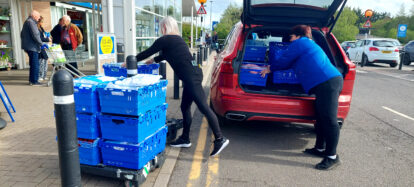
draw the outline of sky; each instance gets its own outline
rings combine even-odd
[[[407,15],[414,4],[414,0],[348,0],[347,5],[348,7],[357,8],[361,8],[362,10],[371,9],[375,11],[382,12],[390,12],[392,16],[396,15],[400,9],[401,5],[404,4]],[[212,0],[212,14],[211,16],[213,21],[219,21],[222,14],[229,4],[232,3],[242,6],[243,0]],[[207,14],[205,18],[204,26],[209,28],[210,23],[211,0],[207,0],[206,7]],[[195,0],[196,7],[197,11],[200,5],[197,0]]]

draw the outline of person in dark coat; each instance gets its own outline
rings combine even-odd
[[[47,64],[48,57],[46,52],[44,48],[42,48],[40,53],[39,56],[39,81],[47,80],[46,79],[48,65]],[[42,28],[43,22],[43,18],[41,15],[40,18],[38,22],[38,27],[40,34],[40,35],[42,42],[50,42],[53,41],[49,38],[51,37],[46,37],[46,33],[43,27]]]
[[[59,21],[59,23],[52,29],[51,34],[52,39],[52,43],[56,44],[60,44],[61,40],[61,36],[62,30],[64,24],[63,22],[63,18],[60,18]]]
[[[31,16],[28,17],[24,23],[23,26],[21,33],[21,45],[23,50],[28,54],[29,58],[30,69],[29,74],[29,84],[32,85],[42,85],[38,82],[39,68],[39,54],[41,50],[42,41],[41,39],[39,30],[37,26],[37,23],[40,17],[40,13],[34,10],[31,12]]]
[[[316,134],[316,142],[314,147],[309,149],[305,149],[304,153],[313,155],[323,157],[323,160],[315,166],[316,169],[323,170],[331,169],[340,164],[339,157],[336,152],[337,147],[339,140],[340,131],[337,117],[338,107],[338,99],[343,86],[343,79],[342,75],[332,63],[321,47],[312,40],[311,27],[304,25],[299,25],[292,28],[291,37],[291,43],[287,49],[271,63],[269,68],[261,72],[263,77],[272,71],[289,69],[292,68],[295,72],[300,83],[306,92],[311,94],[315,94],[315,100],[314,104],[316,120],[315,128]]]

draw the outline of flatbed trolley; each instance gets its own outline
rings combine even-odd
[[[155,168],[160,168],[164,164],[165,160],[165,150],[160,153],[153,159],[146,164],[142,169],[138,170],[123,168],[111,166],[102,165],[102,164],[95,166],[80,164],[81,172],[84,173],[95,175],[112,178],[116,179],[123,180],[125,187],[137,187],[146,181],[147,176],[149,172],[155,170]]]

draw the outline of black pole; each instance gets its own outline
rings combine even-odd
[[[197,64],[200,65],[201,63],[201,53],[199,49],[197,52]]]
[[[178,77],[176,73],[174,73],[174,93],[173,98],[175,99],[179,99],[179,81]]]
[[[397,69],[402,70],[402,65],[404,61],[405,55],[405,51],[401,51],[400,56],[399,68]]]
[[[60,167],[61,183],[63,187],[81,187],[81,178],[79,156],[78,147],[77,132],[75,108],[74,97],[73,79],[70,73],[65,70],[59,70],[53,77],[53,87],[54,101],[56,126],[58,142],[59,162]]]
[[[130,56],[127,56],[126,62],[127,66],[127,76],[130,77],[131,77],[137,74],[138,72],[137,67],[138,69],[137,65],[136,56],[132,55],[128,55]]]
[[[160,79],[167,79],[166,74],[166,65],[165,61],[163,61],[159,62],[160,65],[159,69],[160,75],[163,77]]]

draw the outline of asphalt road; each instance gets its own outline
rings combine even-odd
[[[358,67],[350,112],[341,131],[338,153],[342,162],[340,166],[330,171],[319,171],[312,168],[322,159],[302,154],[303,149],[313,146],[315,136],[312,125],[268,122],[231,123],[223,127],[223,132],[230,140],[229,147],[222,152],[218,158],[208,158],[211,147],[211,133],[201,114],[197,111],[194,116],[192,132],[192,148],[182,149],[168,186],[299,186],[414,186],[414,70],[414,66],[412,65],[402,71],[386,66],[369,66],[362,68]]]

